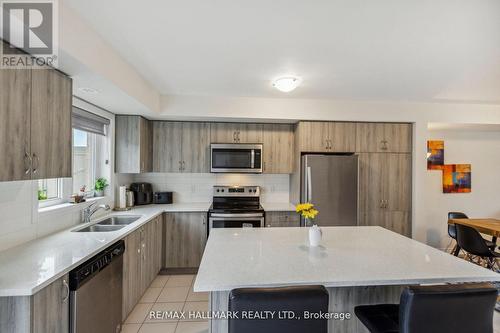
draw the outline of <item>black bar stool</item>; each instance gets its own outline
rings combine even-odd
[[[310,319],[306,320],[302,318],[304,311],[308,311],[312,313],[328,312],[328,308],[329,296],[327,290],[322,286],[301,286],[299,287],[261,288],[245,288],[235,289],[230,292],[228,308],[230,312],[237,312],[239,315],[239,319],[229,318],[228,323],[228,333],[302,333],[306,332],[317,333],[327,333],[328,329],[328,321],[325,319]],[[275,311],[274,317],[265,319],[254,319],[242,318],[242,312],[250,313],[248,311]],[[278,319],[278,311],[292,311],[297,318],[300,317],[303,319]]]
[[[452,251],[452,255],[458,256],[459,253],[461,249],[457,241],[457,236],[456,225],[454,224],[448,224],[448,232],[449,236],[455,240],[456,244]],[[449,212],[448,215],[448,220],[453,219],[467,219],[468,217],[467,215],[461,212]],[[496,237],[493,237],[492,241],[486,240],[485,238],[485,241],[488,247],[493,250],[496,248]]]
[[[473,259],[469,256],[476,256],[481,259],[486,261],[486,267],[489,269],[494,269],[498,270],[496,266],[496,259],[500,257],[500,253],[491,250],[490,248],[477,230],[471,227],[459,224],[456,225],[457,231],[457,240],[458,244],[463,250],[467,252],[470,260],[473,261]],[[480,264],[482,263],[478,262]]]
[[[471,284],[405,287],[400,298],[400,304],[389,304],[358,306],[355,309],[355,313],[359,320],[373,333],[473,333],[493,333],[493,318],[494,308],[497,296],[497,290],[491,284],[486,283],[482,284]]]

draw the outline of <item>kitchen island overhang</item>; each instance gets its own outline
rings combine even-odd
[[[308,247],[308,229],[301,228],[218,229],[211,232],[194,285],[194,292],[210,292],[209,311],[227,311],[229,290],[245,287],[271,287],[305,285],[324,285],[328,290],[330,297],[329,311],[337,313],[351,313],[351,320],[329,320],[329,332],[366,332],[365,328],[354,316],[354,306],[362,304],[398,303],[401,290],[404,286],[418,284],[427,284],[500,281],[500,275],[439,250],[380,227],[323,227],[323,239],[320,247]],[[227,319],[210,319],[210,332],[227,332]]]

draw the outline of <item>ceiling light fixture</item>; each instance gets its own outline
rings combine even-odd
[[[299,78],[297,77],[291,76],[287,76],[285,77],[281,77],[274,80],[272,84],[275,88],[282,92],[283,92],[287,93],[292,91],[297,88],[300,84],[301,83]]]
[[[84,93],[89,94],[98,94],[100,91],[96,89],[89,87],[81,87],[79,88],[78,89],[78,90]]]

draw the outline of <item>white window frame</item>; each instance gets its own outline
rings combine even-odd
[[[91,175],[91,179],[96,179],[97,163],[97,145],[96,134],[87,131],[87,135],[93,135],[91,140],[90,141],[90,145],[92,145],[92,152],[93,150],[91,165],[91,169],[90,171]],[[84,194],[86,198],[94,197],[95,191],[92,184],[92,188],[87,190]],[[72,145],[72,161],[74,161],[74,148]],[[71,178],[72,182],[71,191],[74,192],[73,189],[74,188],[73,177]],[[76,129],[72,128],[72,134],[73,136],[73,131]],[[82,130],[78,130],[84,132],[86,132]]]

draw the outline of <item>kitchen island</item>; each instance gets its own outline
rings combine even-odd
[[[313,249],[308,246],[308,229],[302,228],[216,229],[212,229],[202,260],[194,286],[195,292],[210,292],[209,307],[211,311],[226,311],[228,306],[228,296],[231,289],[245,287],[268,287],[310,285],[324,285],[328,289],[330,297],[329,311],[334,312],[347,312],[351,314],[351,320],[329,320],[329,332],[367,332],[364,327],[354,316],[354,306],[362,304],[398,303],[401,290],[405,285],[448,283],[500,281],[500,275],[439,250],[380,227],[324,227],[322,245]],[[227,333],[227,321],[223,319],[212,319],[209,326],[212,333]]]

